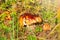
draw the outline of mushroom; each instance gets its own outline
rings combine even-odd
[[[41,17],[37,15],[34,15],[30,13],[25,13],[21,15],[19,19],[20,26],[24,26],[24,25],[28,26],[35,23],[41,23],[42,21]]]
[[[52,29],[51,28],[49,23],[44,23],[43,28],[44,31],[48,31]]]
[[[6,14],[4,22],[5,25],[9,26],[9,24],[10,26],[9,21],[11,21],[12,17],[11,19],[10,12],[9,11],[5,11],[2,13]]]

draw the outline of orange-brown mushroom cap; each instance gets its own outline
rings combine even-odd
[[[36,22],[41,23],[42,21],[42,20],[40,16],[31,14],[32,13],[24,13],[24,14],[20,16],[19,20],[20,24],[20,26],[29,25],[33,24],[34,23],[38,23]]]
[[[51,30],[51,27],[49,23],[44,23],[43,28],[44,31],[48,31]]]

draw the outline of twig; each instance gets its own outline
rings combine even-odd
[[[51,34],[52,34],[55,29],[60,25],[60,23],[58,24],[57,24],[47,36],[47,37]]]

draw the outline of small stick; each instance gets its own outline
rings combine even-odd
[[[51,34],[52,34],[55,29],[60,25],[60,23],[58,24],[57,24],[47,36],[47,37]]]

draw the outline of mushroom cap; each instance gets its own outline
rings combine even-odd
[[[44,23],[43,28],[44,31],[48,31],[51,30],[51,27],[49,23]]]
[[[30,13],[24,13],[24,14],[20,16],[19,21],[21,26],[28,25],[30,25],[34,23],[41,23],[42,21],[41,17],[37,15],[34,15]]]

